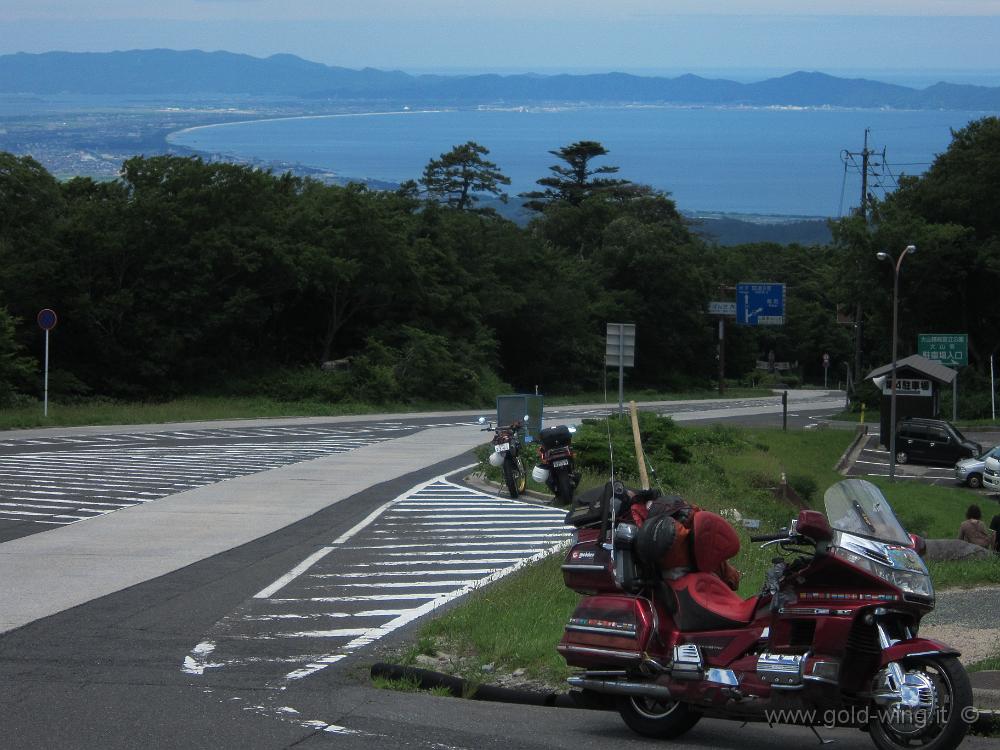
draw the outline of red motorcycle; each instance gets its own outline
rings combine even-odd
[[[566,586],[586,595],[572,614],[558,649],[569,665],[584,670],[568,682],[591,698],[613,699],[624,722],[640,735],[673,738],[691,729],[701,717],[819,726],[848,726],[868,731],[879,750],[899,750],[918,746],[926,750],[950,750],[960,744],[973,718],[971,686],[955,648],[918,635],[920,620],[935,606],[931,578],[913,543],[878,488],[865,480],[849,479],[832,486],[825,494],[826,514],[803,509],[787,531],[750,538],[781,549],[760,593],[742,600],[715,572],[739,551],[739,538],[725,518],[702,510],[689,515],[689,568],[662,569],[656,560],[642,560],[635,550],[650,550],[650,545],[636,544],[641,530],[632,520],[631,505],[647,498],[610,483],[597,501],[572,509],[566,519],[579,530],[562,568]],[[661,523],[664,538],[673,527]]]
[[[532,469],[532,478],[537,482],[545,484],[553,493],[557,502],[564,505],[572,504],[575,490],[580,480],[580,474],[575,471],[575,455],[571,446],[572,434],[576,432],[573,426],[560,425],[543,429],[539,433],[539,463]]]

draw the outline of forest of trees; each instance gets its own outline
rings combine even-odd
[[[1000,346],[1000,213],[1000,119],[984,118],[955,133],[952,145],[921,178],[903,178],[899,191],[868,206],[869,218],[851,217],[835,222],[832,246],[714,246],[695,236],[668,196],[619,175],[602,144],[587,140],[554,149],[550,175],[539,175],[539,190],[510,200],[526,201],[536,218],[524,229],[477,205],[478,196],[505,199],[502,167],[487,161],[488,149],[471,141],[430,160],[425,171],[393,193],[330,185],[244,166],[168,156],[131,158],[116,181],[57,180],[32,159],[0,152],[0,403],[39,397],[42,335],[34,319],[39,310],[53,307],[60,317],[53,335],[52,397],[63,400],[102,397],[157,400],[194,393],[248,393],[270,388],[287,397],[381,401],[432,400],[481,405],[510,390],[568,394],[602,387],[605,322],[631,322],[637,325],[637,363],[628,384],[660,389],[710,387],[718,371],[715,321],[704,313],[709,300],[734,298],[726,288],[747,280],[787,284],[787,324],[779,328],[727,327],[726,378],[744,381],[770,350],[778,360],[800,363],[794,377],[822,382],[822,353],[830,353],[834,383],[854,359],[854,327],[836,319],[863,301],[863,370],[890,358],[892,269],[875,255],[914,244],[920,249],[903,266],[900,289],[900,357],[915,352],[917,333],[969,333],[971,363],[962,374],[963,390],[984,394],[962,404],[968,416],[988,410],[988,361]],[[346,359],[349,368],[325,373],[321,363]],[[306,394],[288,384],[307,382]]]

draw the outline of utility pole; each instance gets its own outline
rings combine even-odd
[[[868,146],[870,128],[866,128],[864,135],[864,145],[861,152],[842,151],[842,155],[845,165],[856,157],[861,157],[861,188],[860,203],[858,211],[867,224],[868,184],[868,178],[870,166],[870,157],[876,153]],[[863,306],[860,297],[857,301],[855,315],[854,384],[859,383],[862,377],[863,310]],[[860,258],[858,264],[858,276],[861,274]]]

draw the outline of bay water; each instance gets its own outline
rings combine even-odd
[[[861,153],[867,128],[876,176],[869,179],[871,192],[880,197],[893,189],[899,174],[921,174],[951,142],[951,131],[990,113],[981,112],[790,108],[635,106],[604,107],[569,107],[418,111],[284,118],[207,126],[171,133],[169,142],[208,154],[267,163],[298,164],[331,172],[340,177],[398,182],[419,178],[427,161],[470,139],[490,149],[489,158],[513,181],[507,189],[511,196],[534,189],[536,180],[549,174],[549,166],[560,162],[548,152],[580,140],[600,141],[610,153],[591,164],[619,166],[618,176],[669,192],[681,209],[688,212],[813,217],[843,216],[859,203]]]

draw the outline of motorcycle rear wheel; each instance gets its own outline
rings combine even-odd
[[[516,457],[508,456],[503,465],[503,472],[505,483],[512,498],[516,498],[525,491],[526,477],[522,461],[520,457]]]
[[[556,493],[559,499],[559,504],[568,505],[572,503],[574,489],[572,479],[568,471],[559,471],[556,475]]]
[[[635,732],[645,737],[667,739],[679,737],[693,727],[701,717],[699,713],[686,704],[674,701],[665,701],[643,696],[620,696],[617,701],[617,708],[626,725]]]
[[[954,750],[964,739],[971,720],[972,690],[966,671],[957,658],[946,656],[918,656],[903,660],[902,665],[906,673],[917,672],[928,678],[935,694],[934,708],[925,719],[919,714],[903,714],[903,719],[893,713],[891,708],[874,708],[868,726],[873,743],[881,750],[903,750],[909,748],[924,750]]]

